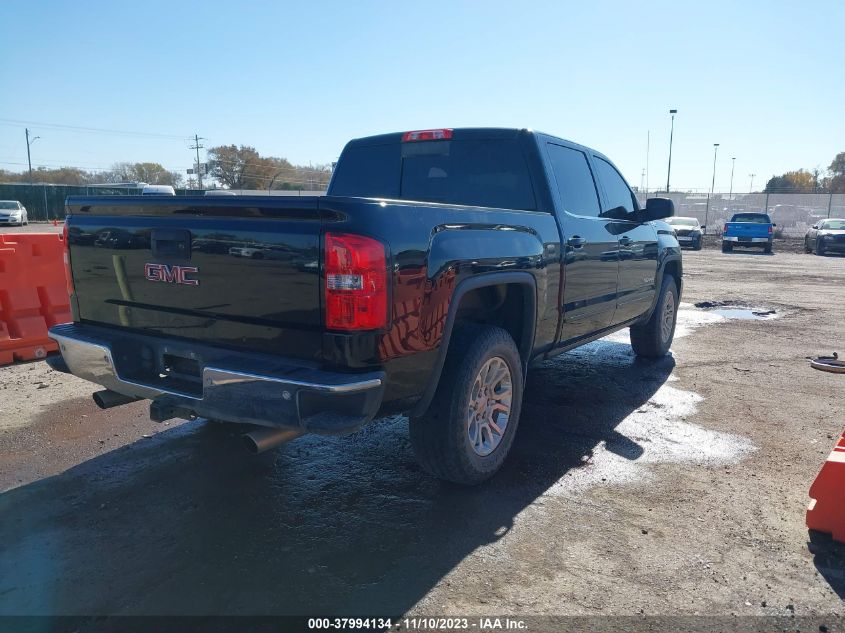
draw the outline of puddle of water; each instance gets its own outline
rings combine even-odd
[[[770,319],[776,316],[776,313],[772,311],[757,311],[745,308],[724,308],[720,309],[714,309],[712,312],[728,319],[761,320],[765,320]]]
[[[763,308],[751,308],[746,306],[721,302],[699,302],[694,306],[711,314],[715,314],[728,319],[753,320],[767,320],[777,318],[778,314],[776,310]]]

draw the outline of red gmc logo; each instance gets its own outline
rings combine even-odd
[[[199,280],[187,277],[190,274],[198,273],[198,268],[175,265],[171,266],[163,264],[146,263],[144,268],[145,278],[150,281],[180,284],[185,285],[199,285]]]

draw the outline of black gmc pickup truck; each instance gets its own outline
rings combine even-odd
[[[499,469],[515,438],[528,365],[629,326],[634,352],[645,357],[663,356],[671,344],[682,283],[681,251],[671,228],[658,220],[673,215],[672,201],[653,197],[642,210],[617,168],[599,152],[561,139],[525,129],[436,129],[376,136],[351,141],[344,149],[325,197],[79,197],[67,199],[66,245],[73,321],[50,330],[62,353],[52,365],[105,387],[94,398],[104,408],[148,398],[153,420],[204,417],[214,421],[258,425],[244,437],[256,452],[305,433],[350,434],[377,416],[407,411],[413,448],[422,467],[437,477],[473,485]]]

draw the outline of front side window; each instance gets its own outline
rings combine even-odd
[[[604,214],[616,216],[634,212],[637,208],[635,204],[633,194],[618,171],[608,162],[597,156],[595,156],[595,163],[599,178],[604,188],[607,199],[607,208]]]
[[[562,204],[565,211],[574,215],[596,217],[600,216],[600,206],[593,176],[585,154],[578,150],[550,143],[547,146],[550,163],[559,191]]]

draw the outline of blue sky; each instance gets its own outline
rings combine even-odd
[[[34,165],[106,168],[116,161],[155,161],[184,172],[193,163],[188,137],[198,132],[208,145],[238,143],[302,164],[332,162],[349,138],[382,132],[436,127],[511,126],[535,128],[589,145],[609,155],[636,187],[646,166],[646,137],[651,132],[649,187],[665,186],[670,108],[677,108],[672,174],[673,187],[710,188],[714,141],[720,143],[715,189],[728,190],[732,156],[736,156],[735,190],[748,190],[749,173],[757,173],[754,185],[788,169],[826,167],[837,152],[845,151],[845,75],[841,61],[845,4],[839,0],[813,2],[601,2],[345,2],[159,1],[131,2],[3,0],[0,11],[0,169],[25,170],[26,152],[23,126],[7,120],[36,122],[29,126],[41,138],[32,145]],[[118,135],[54,128],[43,124],[135,131],[163,136]]]

